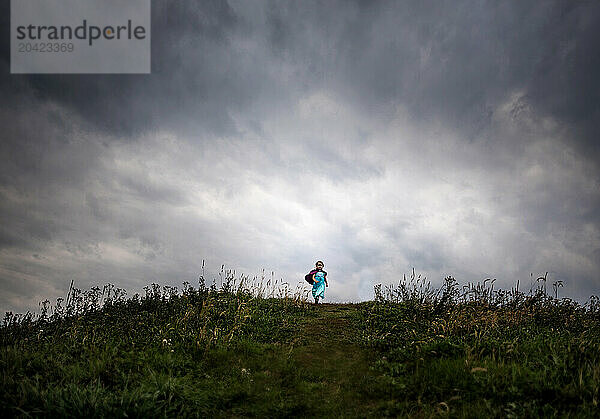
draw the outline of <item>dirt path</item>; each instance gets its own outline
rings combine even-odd
[[[322,304],[313,307],[312,315],[305,323],[300,333],[301,344],[294,349],[294,358],[308,371],[321,380],[323,395],[324,410],[343,411],[352,416],[363,416],[368,403],[361,390],[369,387],[369,381],[373,379],[373,375],[369,368],[368,354],[357,342],[360,331],[357,322],[352,319],[356,312],[356,308],[350,304]]]

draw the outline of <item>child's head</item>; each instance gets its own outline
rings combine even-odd
[[[324,264],[321,260],[317,261],[315,265],[317,269],[323,269],[324,265]]]

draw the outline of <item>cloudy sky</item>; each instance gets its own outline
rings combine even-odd
[[[152,282],[180,286],[183,281],[196,282],[204,259],[209,276],[222,266],[254,276],[264,270],[295,285],[318,259],[324,260],[330,278],[329,301],[355,301],[373,298],[373,284],[394,282],[413,268],[437,285],[449,274],[463,283],[494,277],[506,289],[548,271],[549,281],[564,280],[562,295],[583,300],[600,292],[600,2],[373,1],[290,2],[167,0],[152,2],[152,75],[10,75],[8,2],[2,2],[0,70],[0,310],[22,311],[37,307],[40,300],[64,295],[72,279],[82,289],[111,282],[132,292]]]

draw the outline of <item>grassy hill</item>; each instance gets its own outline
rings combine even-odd
[[[528,292],[494,290],[490,282],[461,288],[450,278],[436,291],[415,275],[394,287],[376,288],[375,301],[356,304],[310,304],[298,293],[281,292],[278,299],[228,279],[221,288],[185,285],[183,290],[155,285],[146,289],[146,295],[126,299],[122,290],[71,290],[67,302],[61,301],[50,310],[46,304],[40,316],[6,316],[0,332],[0,409],[5,416],[209,417],[334,417],[424,417],[441,416],[462,417],[598,417],[600,377],[600,306],[594,297],[584,307],[570,300],[551,297],[541,288]]]

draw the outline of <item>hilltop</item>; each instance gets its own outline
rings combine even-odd
[[[308,304],[300,295],[269,298],[226,284],[221,289],[185,286],[181,293],[170,287],[149,287],[145,296],[126,299],[116,291],[100,304],[94,292],[72,294],[66,305],[36,318],[7,316],[0,331],[2,382],[0,409],[7,416],[87,416],[288,417],[344,417],[451,416],[455,417],[596,416],[600,382],[600,309],[597,298],[582,306],[568,299],[559,300],[539,291],[527,295],[517,292],[501,292],[482,287],[461,294],[452,279],[435,292],[416,283],[376,291],[376,300],[357,304]]]

